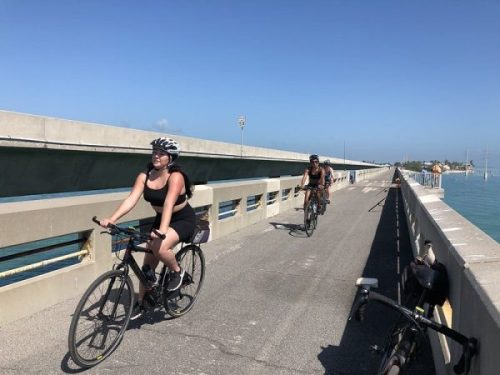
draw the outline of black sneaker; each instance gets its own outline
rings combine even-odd
[[[185,271],[181,268],[179,272],[171,272],[167,286],[167,291],[174,291],[178,289],[179,289],[182,284],[183,279]]]
[[[137,301],[136,301],[133,307],[133,308],[130,320],[135,320],[141,317],[143,314],[145,310],[144,306],[140,303]]]

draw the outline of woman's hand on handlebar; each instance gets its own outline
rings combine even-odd
[[[116,226],[115,222],[108,218],[103,219],[99,220],[98,219],[98,224],[104,228],[108,229],[110,224],[114,226],[115,224]]]
[[[166,237],[166,233],[163,233],[158,230],[154,228],[153,228],[150,234],[150,236],[153,240],[156,239],[164,240]]]

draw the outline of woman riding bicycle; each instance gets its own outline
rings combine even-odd
[[[328,159],[323,162],[323,167],[325,178],[325,189],[326,193],[327,203],[330,203],[330,191],[331,185],[333,182],[333,174],[334,172],[331,166],[330,160]]]
[[[307,186],[311,188],[319,188],[316,192],[318,200],[318,202],[322,202],[320,194],[321,190],[324,185],[325,181],[324,176],[324,171],[321,167],[319,163],[319,159],[318,155],[314,154],[309,156],[310,165],[305,169],[302,180],[300,185],[301,189],[303,189],[307,180],[308,182]],[[305,194],[304,203],[304,210],[306,205],[310,198],[311,190],[306,190]],[[321,211],[319,206],[317,211]]]
[[[159,138],[152,141],[152,159],[146,170],[140,173],[137,177],[130,194],[120,205],[110,217],[100,221],[101,226],[106,227],[110,223],[114,224],[123,216],[133,209],[142,195],[152,206],[157,214],[152,227],[157,230],[151,232],[152,241],[148,242],[148,247],[152,250],[152,254],[146,254],[143,265],[149,265],[154,271],[160,260],[167,265],[171,273],[166,290],[172,291],[178,289],[181,285],[184,274],[184,270],[179,267],[172,249],[180,242],[187,241],[194,232],[196,220],[195,212],[186,200],[192,196],[192,187],[188,176],[175,164],[180,152],[180,145],[171,138]],[[145,293],[145,287],[140,283],[138,303],[135,307],[134,318],[138,317],[143,309],[142,301]],[[164,234],[163,240],[159,237]]]

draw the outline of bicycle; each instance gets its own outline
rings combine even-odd
[[[477,353],[478,343],[477,338],[467,337],[456,331],[431,319],[434,306],[440,302],[444,302],[442,295],[433,288],[435,283],[439,282],[439,275],[428,265],[423,263],[415,266],[409,265],[416,274],[414,281],[424,288],[417,294],[414,289],[408,297],[407,301],[410,305],[415,304],[413,309],[401,305],[392,299],[371,290],[378,286],[378,280],[373,278],[360,278],[355,282],[358,289],[358,294],[348,319],[362,321],[364,317],[364,310],[369,300],[376,301],[399,312],[400,318],[389,335],[383,348],[373,345],[371,349],[381,355],[381,358],[376,375],[396,375],[409,366],[416,356],[417,350],[428,327],[443,334],[462,345],[463,350],[461,358],[453,368],[456,374],[469,373],[472,357]]]
[[[317,195],[318,189],[317,187],[304,186],[303,190],[310,190],[309,200],[306,204],[304,210],[304,229],[308,237],[312,236],[313,233],[317,226],[318,216],[318,207],[320,207]]]
[[[325,214],[327,208],[327,204],[329,204],[329,202],[327,198],[327,191],[328,185],[324,185],[326,186],[322,189],[321,200],[321,210],[320,214],[323,215]]]
[[[209,230],[207,221],[205,226],[198,225],[196,230],[192,237],[176,254],[176,260],[185,271],[181,287],[177,290],[171,292],[166,290],[169,274],[167,266],[163,265],[159,274],[148,272],[140,268],[133,256],[133,252],[152,253],[148,248],[139,245],[152,239],[148,234],[144,234],[133,228],[127,228],[110,224],[106,233],[117,236],[127,243],[124,254],[119,263],[114,265],[113,269],[99,276],[88,288],[83,295],[76,308],[70,326],[68,340],[69,352],[74,362],[81,367],[86,368],[91,367],[101,362],[115,350],[121,340],[130,321],[135,298],[133,285],[129,275],[130,268],[138,278],[140,283],[146,286],[146,293],[144,298],[151,310],[163,306],[168,314],[173,317],[179,317],[187,313],[193,306],[199,293],[204,280],[205,270],[205,259],[199,244],[208,240]],[[94,216],[93,221],[99,225],[98,220]],[[158,232],[158,236],[164,238],[162,234]]]

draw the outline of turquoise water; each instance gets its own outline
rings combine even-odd
[[[444,202],[494,239],[500,243],[500,176],[491,176],[485,181],[480,173],[476,173],[466,176],[463,174],[444,174],[442,177],[442,186],[444,190]]]

